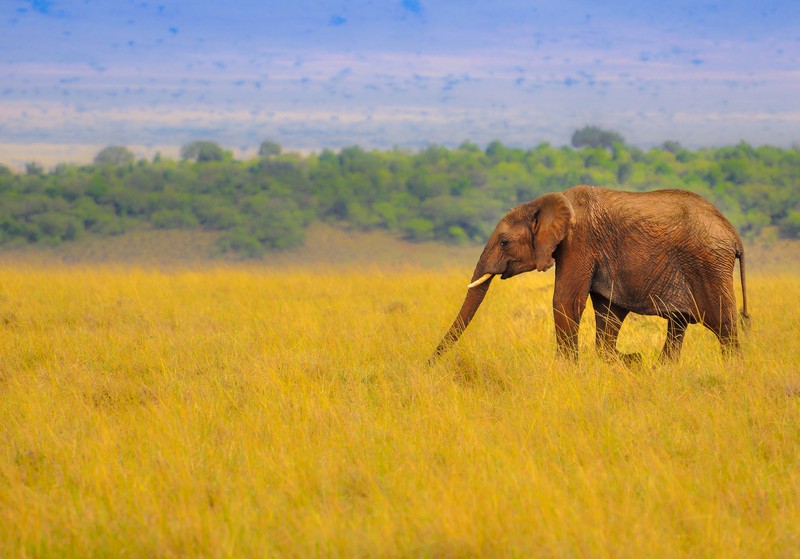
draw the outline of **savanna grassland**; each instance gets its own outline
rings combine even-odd
[[[551,312],[552,274],[529,274],[493,285],[482,309],[458,345],[435,367],[424,364],[459,308],[471,270],[468,266],[322,267],[210,264],[169,269],[110,264],[6,263],[0,270],[0,557],[377,556],[382,557],[715,557],[796,556],[800,549],[800,272],[796,266],[760,271],[753,257],[747,262],[752,329],[744,340],[744,359],[723,360],[715,337],[697,325],[689,329],[680,363],[662,367],[655,360],[666,330],[663,319],[633,317],[624,326],[619,346],[646,354],[641,369],[601,362],[594,356],[592,312],[586,311],[581,332],[580,364],[556,360]]]

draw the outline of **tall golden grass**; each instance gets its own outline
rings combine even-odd
[[[458,345],[434,368],[424,364],[460,306],[470,270],[272,271],[246,266],[170,271],[143,270],[132,267],[15,265],[0,270],[0,556],[8,557],[483,556],[554,557],[720,557],[797,556],[800,544],[800,274],[750,275],[749,292],[753,324],[741,360],[723,360],[715,337],[699,326],[690,327],[680,363],[662,367],[655,362],[666,331],[663,319],[633,317],[624,324],[620,348],[646,354],[641,369],[598,361],[593,351],[593,315],[588,309],[581,330],[581,362],[574,364],[556,359],[551,310],[552,274],[530,274],[493,285],[482,308]]]

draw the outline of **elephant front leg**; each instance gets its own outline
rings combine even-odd
[[[561,254],[562,260],[557,259],[554,290],[553,295],[553,307],[558,355],[577,361],[578,357],[578,334],[580,321],[588,300],[594,267],[586,262],[578,255],[565,256]]]
[[[581,298],[558,298],[554,297],[554,319],[556,332],[557,352],[560,357],[566,357],[576,362],[578,358],[578,337],[579,325],[581,317],[586,305],[586,294]]]

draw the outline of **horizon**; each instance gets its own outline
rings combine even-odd
[[[510,0],[492,3],[413,0],[285,3],[244,0],[228,7],[209,2],[141,1],[113,8],[92,0],[19,0],[0,20],[0,100],[0,163],[19,168],[26,163],[87,162],[106,145],[128,146],[139,158],[179,152],[181,146],[197,140],[211,140],[237,154],[253,153],[264,139],[279,143],[287,151],[311,152],[357,145],[365,149],[420,148],[432,144],[455,147],[467,140],[483,146],[496,139],[513,147],[533,147],[542,142],[568,146],[573,131],[589,124],[620,132],[629,144],[647,149],[672,139],[691,149],[737,144],[795,146],[800,140],[800,33],[800,5],[786,1],[752,4],[742,1],[697,5],[676,1],[633,7],[619,1],[597,6],[590,2],[538,2],[534,7]]]
[[[41,164],[47,172],[53,172],[58,165],[92,165],[96,156],[104,149],[110,147],[120,147],[128,149],[134,156],[136,161],[144,160],[151,162],[157,157],[165,160],[182,161],[181,150],[185,145],[197,141],[206,141],[216,144],[225,151],[230,153],[234,161],[240,162],[259,158],[259,144],[245,149],[232,148],[208,138],[193,140],[182,146],[143,146],[117,144],[38,146],[19,146],[7,144],[0,144],[0,166],[5,166],[13,171],[24,172],[28,164]],[[576,148],[569,142],[558,143],[542,141],[534,145],[516,145],[508,144],[498,139],[482,144],[468,140],[446,144],[440,143],[426,143],[414,146],[370,147],[354,144],[333,147],[323,146],[314,149],[292,148],[281,145],[281,155],[294,154],[304,158],[322,153],[328,149],[337,153],[341,150],[354,147],[370,151],[386,152],[398,149],[406,150],[410,153],[417,153],[429,147],[441,146],[449,150],[456,150],[463,144],[468,143],[476,145],[481,151],[486,151],[490,142],[499,141],[507,147],[528,150],[535,150],[543,143],[558,148],[566,147],[578,151],[583,148]],[[679,143],[681,148],[696,151],[733,147],[742,143],[750,145],[755,148],[766,147],[775,147],[779,149],[800,150],[800,142],[786,147],[770,144],[751,144],[743,139],[735,142],[710,146],[687,147]],[[625,148],[648,150],[653,149],[665,149],[664,145],[669,139],[650,146],[637,146],[625,140]],[[35,152],[45,156],[22,159],[24,154]],[[18,160],[14,163],[4,161],[2,155],[13,158],[15,154]]]

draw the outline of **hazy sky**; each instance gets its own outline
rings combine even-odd
[[[316,150],[358,144],[364,147],[418,147],[432,142],[455,146],[468,139],[483,145],[496,138],[511,145],[568,144],[573,130],[589,123],[617,130],[630,142],[645,147],[673,139],[691,147],[747,142],[788,146],[800,141],[800,1],[658,1],[372,0],[213,0],[117,0],[0,0],[0,161],[43,159],[49,149],[70,158],[108,144],[136,146],[140,149],[182,145],[196,139],[210,139],[235,150],[255,150],[263,139],[275,140],[288,149]]]

